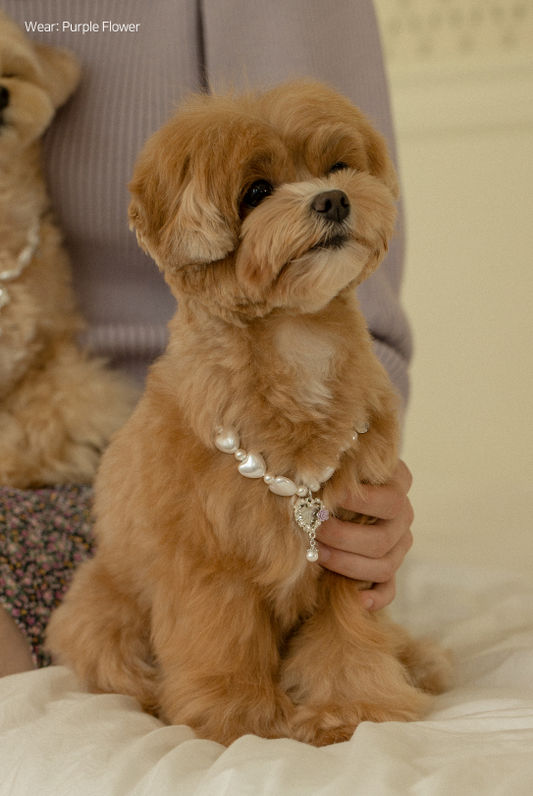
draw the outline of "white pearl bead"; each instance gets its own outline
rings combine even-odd
[[[367,422],[363,422],[358,424],[355,426],[356,431],[360,434],[364,434],[369,430],[370,424]]]
[[[334,473],[336,468],[334,467],[328,467],[322,474],[320,478],[320,483],[324,483],[330,479]]]
[[[307,561],[312,563],[317,561],[319,555],[318,550],[314,549],[308,549],[306,553],[306,557]]]
[[[236,452],[238,450],[240,441],[238,434],[235,429],[231,428],[221,430],[217,435],[215,439],[215,446],[222,452],[231,454]]]
[[[307,486],[298,486],[296,494],[300,497],[305,497],[309,491]]]
[[[320,483],[316,481],[312,480],[308,482],[308,486],[311,492],[316,492],[320,490]]]
[[[245,450],[243,449],[238,449],[235,453],[235,458],[240,462],[244,461],[247,455]]]
[[[274,480],[269,486],[270,491],[277,495],[284,496],[291,496],[297,493],[297,489],[296,485],[291,479],[281,476],[277,476]]]
[[[263,478],[266,473],[266,465],[264,460],[260,453],[254,451],[250,451],[241,462],[238,467],[239,472],[246,477],[255,479],[256,478]]]
[[[271,474],[267,473],[263,478],[265,484],[269,485],[275,482],[275,476]]]

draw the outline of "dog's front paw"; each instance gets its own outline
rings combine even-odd
[[[275,688],[258,688],[241,684],[239,688],[223,688],[221,684],[210,681],[211,688],[202,691],[188,687],[186,682],[171,681],[168,677],[163,681],[160,696],[160,703],[163,707],[159,717],[171,724],[185,724],[192,728],[199,738],[215,741],[227,747],[242,736],[251,734],[270,739],[290,737],[290,718],[294,711],[294,704],[286,694]]]
[[[348,704],[301,705],[296,708],[291,724],[291,738],[316,746],[324,746],[349,740],[360,723],[364,721],[376,722],[393,721],[407,722],[420,719],[430,705],[430,698],[412,687],[410,700],[400,700],[378,705],[367,702]]]
[[[355,717],[350,721],[346,721],[339,715],[339,711],[332,706],[318,710],[305,706],[301,706],[296,710],[291,727],[291,737],[302,742],[320,747],[349,740],[352,736],[359,722]]]

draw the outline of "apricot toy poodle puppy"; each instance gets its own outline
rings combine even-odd
[[[140,405],[106,451],[96,482],[97,555],[77,572],[70,593],[51,621],[48,642],[58,661],[71,665],[91,690],[129,694],[168,722],[190,724],[199,736],[227,744],[247,732],[270,738],[289,737],[319,746],[349,739],[360,721],[415,720],[425,713],[432,693],[443,689],[450,664],[433,642],[416,641],[382,615],[368,614],[359,603],[358,583],[319,567],[315,536],[320,523],[363,483],[382,484],[392,476],[398,452],[397,399],[377,359],[354,290],[378,266],[394,230],[397,181],[384,141],[359,110],[330,87],[302,79],[259,93],[195,96],[143,147],[131,182],[130,219],[142,247],[155,259],[179,303],[166,352],[152,368]]]

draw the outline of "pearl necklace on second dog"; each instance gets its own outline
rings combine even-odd
[[[21,251],[16,260],[16,264],[13,268],[0,271],[0,309],[6,305],[10,299],[9,293],[6,288],[1,286],[1,282],[11,281],[19,277],[23,271],[30,262],[40,242],[39,232],[40,226],[40,222],[35,222],[29,230],[27,234],[27,243]],[[0,269],[3,261],[7,260],[9,256],[0,251]]]
[[[277,476],[267,472],[266,464],[262,455],[256,451],[246,451],[239,447],[240,439],[237,431],[233,427],[225,428],[219,425],[215,430],[215,445],[222,453],[233,454],[238,462],[238,470],[243,476],[253,479],[262,478],[272,493],[293,498],[294,518],[298,526],[309,535],[310,546],[306,552],[307,561],[316,562],[318,558],[318,548],[316,544],[316,533],[321,523],[329,519],[329,513],[321,499],[312,496],[335,472],[336,467],[330,467],[320,476],[320,481],[310,481],[306,484],[297,485],[294,481],[284,476]],[[355,442],[359,434],[368,432],[369,424],[365,422],[354,427],[350,443]]]

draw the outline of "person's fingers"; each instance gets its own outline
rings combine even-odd
[[[388,483],[379,486],[369,485],[361,485],[359,493],[348,493],[343,501],[342,507],[349,510],[381,519],[393,519],[400,511],[405,501],[413,480],[411,472],[405,463],[399,460],[392,478]]]
[[[348,495],[342,507],[377,519],[375,523],[361,524],[344,521],[333,516],[321,525],[317,537],[319,552],[318,562],[327,569],[350,578],[371,583],[373,587],[360,592],[363,605],[370,611],[380,610],[391,603],[396,593],[396,574],[413,542],[411,525],[415,516],[407,494],[412,483],[412,475],[404,462],[399,461],[392,478],[387,484],[380,486],[363,485],[360,495]]]
[[[373,589],[361,591],[361,600],[363,605],[368,611],[372,612],[383,609],[392,603],[396,595],[396,578],[395,577],[384,583],[375,584]]]
[[[383,556],[374,558],[326,545],[319,540],[319,554],[318,563],[330,570],[354,579],[376,583],[384,583],[392,579],[402,563],[405,556],[411,547],[413,542],[411,530],[407,529],[395,545]],[[370,534],[375,531],[375,526],[364,526]]]
[[[349,553],[354,553],[368,558],[377,559],[381,558],[397,545],[401,538],[411,527],[414,517],[414,512],[407,496],[399,509],[398,515],[389,520],[380,520],[370,525],[361,525],[340,520],[338,518],[332,517],[320,526],[317,536],[318,540],[329,547]]]

